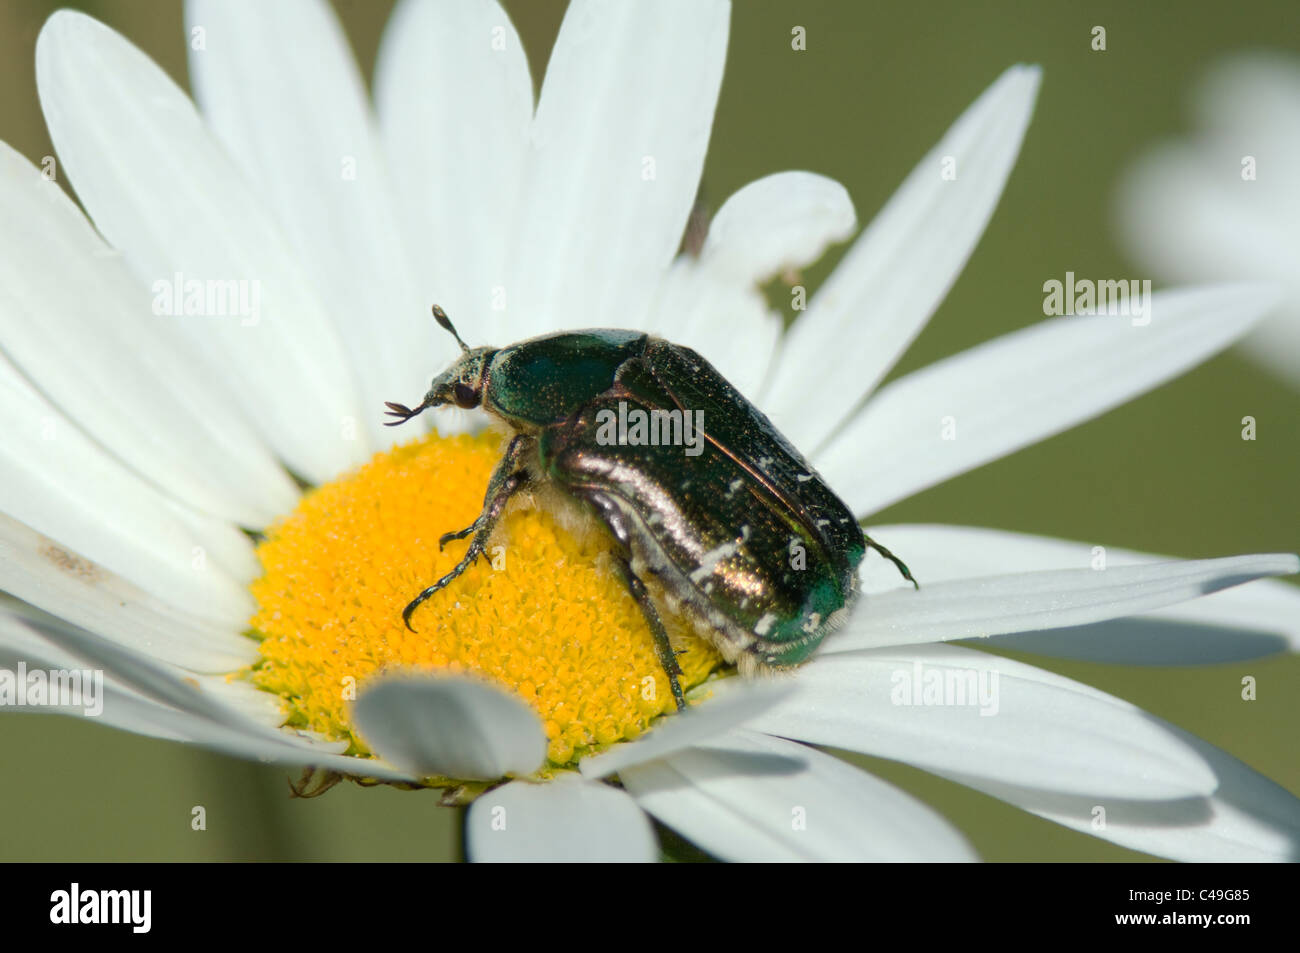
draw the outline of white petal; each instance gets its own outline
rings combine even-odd
[[[1300,153],[1300,70],[1296,56],[1273,52],[1233,54],[1215,63],[1207,72],[1194,95],[1198,122],[1203,133],[1195,142],[1205,164],[1214,163],[1224,174],[1220,181],[1236,188],[1232,196],[1239,207],[1256,211],[1293,245],[1300,243],[1300,228],[1295,217],[1300,214],[1300,184],[1296,177]],[[1248,154],[1254,161],[1255,178],[1248,180],[1243,176],[1244,160]],[[1294,277],[1289,270],[1277,277]]]
[[[247,722],[201,688],[200,683],[187,670],[142,655],[132,649],[119,646],[92,633],[75,627],[62,620],[26,618],[19,622],[60,652],[72,655],[105,671],[123,688],[132,690],[161,704],[202,716],[212,721],[234,727],[252,727],[252,722]]]
[[[26,673],[28,682],[37,670],[58,674],[64,678],[79,676],[75,695],[64,700],[70,704],[53,704],[48,700],[39,704],[7,705],[0,707],[0,718],[7,710],[30,714],[59,714],[91,720],[96,723],[146,736],[181,742],[206,743],[208,747],[237,756],[254,757],[252,750],[255,745],[243,732],[187,711],[182,711],[128,688],[101,669],[87,668],[84,661],[38,639],[31,640],[32,644],[16,647],[13,643],[22,640],[14,632],[26,629],[13,618],[0,613],[0,664],[14,673]],[[51,675],[49,684],[56,685],[56,676]]]
[[[30,623],[34,621],[49,620],[49,616],[6,595],[0,595],[0,669],[13,669],[11,662],[26,660],[34,665],[59,668],[74,667],[77,661],[76,656],[57,647],[42,638]]]
[[[645,739],[632,743],[615,745],[605,753],[585,759],[579,764],[582,776],[594,779],[617,773],[627,767],[669,755],[702,742],[743,724],[759,712],[790,696],[794,689],[786,682],[748,684],[719,698],[706,700],[684,713],[663,719]]]
[[[811,172],[791,171],[766,176],[740,189],[724,203],[710,222],[700,264],[739,282],[761,283],[784,269],[801,267],[816,261],[829,244],[846,240],[857,224],[851,199],[841,183]]]
[[[197,512],[179,503],[165,501],[168,508],[191,535],[199,552],[192,548],[192,564],[197,565],[212,557],[222,569],[243,585],[247,585],[264,573],[256,554],[256,547],[249,535],[229,522]],[[288,507],[278,515],[284,515]],[[290,506],[297,502],[290,500]]]
[[[0,358],[0,480],[7,489],[3,512],[58,544],[47,558],[76,566],[74,554],[101,565],[154,595],[193,614],[226,625],[242,625],[252,614],[254,605],[246,590],[215,562],[204,559],[194,537],[175,516],[163,494],[131,472],[94,444],[26,383],[7,362]]]
[[[167,312],[166,296],[179,282],[184,305],[189,281],[205,292],[221,283],[222,298],[213,295],[212,310],[227,313],[170,315],[191,343],[193,359],[224,377],[249,419],[278,454],[296,471],[319,483],[367,457],[367,440],[354,429],[362,414],[354,394],[350,367],[315,289],[295,261],[283,236],[219,144],[209,135],[189,100],[161,69],[119,35],[85,15],[64,10],[51,15],[37,41],[37,80],[46,120],[64,168],[100,233],[124,255],[136,276],[155,291],[155,307]],[[231,281],[240,298],[225,298]]]
[[[339,755],[337,743],[325,743],[301,733],[273,729],[248,717],[248,701],[232,707],[230,691],[216,688],[215,680],[191,678],[183,669],[160,664],[132,650],[122,649],[94,635],[55,620],[20,619],[0,612],[0,659],[10,654],[38,665],[48,660],[62,668],[79,669],[88,664],[103,673],[104,705],[96,720],[134,732],[188,742],[247,759],[297,765],[311,765],[347,774],[389,780],[411,780],[409,775],[381,762]]]
[[[1116,216],[1122,237],[1134,258],[1167,279],[1261,278],[1275,280],[1287,286],[1287,302],[1241,343],[1252,356],[1286,378],[1300,381],[1300,277],[1293,265],[1300,252],[1300,188],[1295,175],[1300,163],[1300,112],[1297,108],[1300,74],[1294,58],[1273,52],[1231,55],[1212,66],[1195,97],[1200,128],[1193,142],[1161,147],[1142,157],[1126,174],[1116,196]],[[1244,175],[1247,158],[1255,175]]]
[[[982,788],[985,781],[1058,793],[1150,800],[1209,795],[1215,788],[1214,774],[1195,750],[1158,720],[1129,703],[1072,680],[1024,664],[956,646],[919,646],[906,649],[822,655],[796,673],[797,694],[789,701],[753,718],[749,728],[811,743],[827,745],[907,762],[927,770],[962,776],[963,783]],[[911,704],[918,689],[953,682],[952,693],[942,699],[953,704]]]
[[[191,741],[189,730],[198,722],[206,728],[213,726],[209,720],[180,711],[130,688],[102,667],[87,667],[87,660],[46,638],[36,626],[49,619],[23,607],[19,612],[0,611],[0,668],[31,685],[34,672],[52,673],[48,682],[52,689],[43,701],[8,699],[0,711],[69,715],[139,734],[179,741]],[[54,686],[67,685],[70,698]]]
[[[1122,617],[1191,599],[1269,575],[1287,575],[1300,571],[1300,559],[1290,554],[1265,554],[1206,560],[1190,560],[1115,567],[1100,571],[1091,569],[1039,571],[959,579],[923,585],[920,590],[898,589],[859,601],[845,627],[828,638],[824,651],[840,652],[894,645],[905,645],[1081,625]]]
[[[7,145],[0,143],[0,219],[23,226],[1,236],[0,273],[0,342],[9,358],[91,436],[149,481],[186,503],[250,526],[263,525],[294,504],[296,488],[236,409],[225,383],[194,363],[171,318],[150,314],[150,295],[58,186]]]
[[[212,728],[209,723],[106,684],[94,694],[94,707],[99,709],[99,715],[86,716],[87,705],[73,706],[6,707],[0,710],[0,719],[8,710],[28,714],[59,714],[77,717],[93,717],[96,723],[136,734],[171,741],[194,742],[193,734],[205,733],[215,741],[209,748],[239,757],[239,752],[232,747],[242,747],[230,732]],[[39,666],[35,662],[23,659],[29,672]],[[61,671],[76,671],[76,667],[58,666]]]
[[[1261,579],[1248,585],[1138,615],[1110,620],[1098,624],[994,636],[989,645],[1001,649],[1035,653],[1058,658],[1126,665],[1180,666],[1221,664],[1265,657],[1282,651],[1297,651],[1296,636],[1300,623],[1300,588]]]
[[[420,390],[450,355],[450,341],[436,341],[429,300],[418,294],[394,206],[394,196],[373,124],[362,78],[336,17],[323,0],[279,0],[269,3],[246,0],[188,0],[186,7],[187,34],[203,30],[203,49],[190,45],[189,62],[195,97],[208,124],[276,218],[313,285],[319,289],[356,372],[363,419],[358,422],[377,446],[389,446],[401,433],[383,427],[383,401]],[[445,179],[438,184],[448,192],[456,189]]]
[[[1093,625],[993,636],[996,645],[1060,657],[1125,664],[1189,665],[1218,663],[1258,657],[1282,651],[1300,651],[1300,588],[1273,580],[1260,580],[1192,600]],[[1091,567],[1102,557],[1104,568],[1164,562],[1171,558],[1118,548],[984,528],[934,525],[890,525],[870,528],[871,537],[904,559],[924,587],[940,582],[978,576],[993,570],[1007,573]],[[863,590],[870,595],[905,586],[894,567],[884,559],[869,557],[861,569]]]
[[[1300,66],[1294,56],[1272,52],[1232,54],[1215,63],[1206,75],[1196,94],[1198,116],[1201,124],[1219,137],[1285,143],[1291,147],[1300,146]]]
[[[1297,239],[1287,221],[1276,214],[1289,189],[1241,180],[1238,157],[1218,155],[1222,148],[1214,144],[1207,146],[1166,145],[1143,157],[1126,175],[1117,194],[1116,210],[1124,236],[1138,258],[1172,280],[1195,282],[1244,279],[1296,281],[1295,273],[1286,267],[1297,252]],[[1293,157],[1277,157],[1284,163]]]
[[[534,711],[517,697],[486,683],[454,676],[427,676],[399,675],[378,680],[363,689],[353,708],[353,726],[377,754],[416,777],[442,776],[457,779],[494,780],[509,774],[530,774],[545,761],[546,737]]]
[[[1277,309],[1241,341],[1241,345],[1257,361],[1269,368],[1276,374],[1294,383],[1300,381],[1300,297],[1294,296]]]
[[[1293,266],[1300,251],[1300,230],[1295,227],[1300,191],[1288,179],[1300,161],[1300,148],[1275,156],[1256,155],[1266,181],[1242,181],[1240,174],[1240,153],[1246,148],[1261,153],[1260,132],[1243,144],[1242,138],[1207,145],[1162,147],[1143,157],[1126,174],[1116,195],[1115,214],[1125,246],[1139,263],[1172,281],[1191,281],[1253,279],[1281,282],[1288,298],[1271,319],[1263,322],[1242,342],[1255,357],[1284,376],[1300,378],[1300,275]]]
[[[720,86],[728,31],[729,4],[720,0],[606,3],[578,0],[569,6],[551,55],[532,129],[532,146],[511,257],[510,324],[521,337],[561,327],[638,326],[655,286],[677,251],[696,194]]]
[[[906,793],[838,759],[802,745],[741,729],[702,747],[693,748],[623,771],[622,780],[644,808],[709,853],[729,861],[961,861],[977,859],[963,837],[937,813]]]
[[[63,547],[20,522],[0,514],[0,588],[27,603],[67,621],[98,632],[104,638],[156,658],[199,672],[224,672],[247,665],[257,658],[254,646],[242,633],[245,624],[223,626],[192,614],[149,593],[101,565]]]
[[[982,782],[979,789],[1042,817],[1084,833],[1136,850],[1184,862],[1294,862],[1300,859],[1300,799],[1217,748],[1170,725],[1169,731],[1180,736],[1207,761],[1219,781],[1213,796],[1166,801],[1138,801],[1052,794]],[[963,778],[945,775],[963,784]]]
[[[966,111],[918,165],[866,229],[787,335],[768,391],[761,402],[781,431],[805,451],[814,451],[895,363],[946,295],[984,231],[1017,156],[1035,101],[1040,75],[1038,67],[1012,66]],[[955,178],[945,177],[945,162],[955,161]]]
[[[466,822],[466,854],[474,862],[649,862],[656,859],[658,851],[651,824],[629,795],[602,784],[563,776],[549,783],[512,782],[482,795],[471,805]]]
[[[1139,260],[1152,265],[1172,280],[1194,282],[1247,279],[1297,281],[1293,271],[1285,267],[1296,255],[1300,236],[1295,235],[1286,220],[1277,216],[1277,205],[1290,190],[1242,180],[1236,156],[1216,162],[1204,154],[1205,149],[1188,146],[1165,146],[1143,157],[1126,176],[1117,195],[1116,209],[1124,234]]]
[[[1057,317],[993,340],[901,378],[885,386],[813,462],[857,514],[864,515],[1098,415],[1199,364],[1243,334],[1277,299],[1272,291],[1248,284],[1159,292],[1147,300],[1149,325],[1134,325],[1135,317],[1097,315]]]
[[[242,679],[232,679],[228,673],[213,675],[195,675],[191,685],[196,684],[202,693],[217,700],[224,706],[236,712],[244,718],[268,728],[277,729],[286,724],[288,708],[285,700]],[[349,741],[322,742],[336,752],[341,753],[349,747]]]
[[[0,515],[0,589],[71,623],[100,633],[104,638],[157,659],[184,666],[195,672],[226,672],[245,666],[256,659],[255,645],[241,634],[243,625],[222,627],[198,618],[149,593],[102,566],[68,551],[29,527],[9,517]]]
[[[400,214],[408,245],[418,265],[418,291],[424,303],[418,318],[426,320],[430,303],[441,304],[470,343],[504,346],[521,337],[509,324],[511,298],[495,294],[507,285],[503,262],[517,209],[533,111],[533,87],[523,46],[508,16],[497,2],[402,0],[393,12],[383,35],[376,66],[375,95],[393,180],[402,199]],[[421,355],[432,369],[441,369],[457,352],[453,341],[429,321],[424,325],[438,336],[432,347],[422,346]]]

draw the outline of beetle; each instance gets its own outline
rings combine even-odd
[[[826,635],[842,625],[858,595],[857,568],[869,547],[894,563],[904,578],[918,586],[904,562],[866,535],[846,505],[770,421],[696,351],[634,330],[594,329],[548,334],[502,348],[466,346],[443,309],[434,305],[434,318],[459,344],[462,355],[435,378],[419,406],[386,402],[393,427],[435,406],[480,407],[506,425],[512,435],[489,481],[481,513],[468,527],[440,536],[440,551],[449,541],[473,537],[460,563],[408,603],[402,617],[410,629],[412,612],[464,572],[485,550],[491,534],[514,494],[527,488],[551,492],[550,499],[574,503],[602,523],[614,540],[616,568],[646,618],[678,709],[685,708],[676,656],[659,610],[682,615],[744,674],[791,668],[807,660]],[[655,439],[657,429],[669,434],[668,443]]]

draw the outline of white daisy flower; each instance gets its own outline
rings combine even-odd
[[[446,787],[449,800],[471,800],[466,839],[471,858],[653,859],[651,816],[723,859],[973,859],[963,835],[917,799],[810,745],[828,745],[904,761],[1114,843],[1182,860],[1292,858],[1300,841],[1300,801],[1234,759],[1119,699],[1036,667],[944,642],[1019,633],[1044,650],[1106,657],[1157,625],[1221,631],[1229,653],[1296,647],[1299,596],[1282,583],[1245,581],[1298,570],[1290,554],[1179,562],[1112,550],[1103,570],[1091,546],[970,527],[880,526],[872,534],[907,557],[923,589],[904,588],[882,559],[867,558],[857,612],[794,676],[758,684],[720,677],[712,649],[687,637],[681,663],[694,709],[674,716],[645,624],[591,542],[568,535],[537,509],[508,516],[503,567],[478,564],[422,610],[420,636],[400,626],[401,605],[452,560],[433,543],[474,515],[498,446],[477,435],[427,436],[397,450],[380,424],[383,401],[417,393],[456,352],[425,316],[437,300],[480,340],[505,343],[552,329],[618,325],[644,329],[697,348],[770,415],[860,516],[1099,414],[1201,362],[1241,335],[1270,304],[1270,293],[1242,284],[1158,295],[1148,327],[1091,316],[1046,321],[878,386],[949,289],[993,211],[1029,121],[1040,76],[1035,68],[1010,68],[958,119],[861,236],[788,334],[756,286],[852,234],[856,215],[842,187],[810,172],[780,173],[743,188],[719,209],[698,259],[675,258],[702,168],[726,51],[727,3],[573,3],[563,23],[535,111],[524,53],[505,13],[494,3],[401,2],[379,52],[376,125],[339,27],[323,2],[192,2],[187,8],[194,88],[203,113],[131,43],[81,13],[55,13],[36,45],[40,97],[62,166],[91,220],[22,156],[0,147],[2,437],[1,586],[30,607],[0,618],[0,654],[31,667],[105,671],[104,721],[127,730],[366,779]],[[204,313],[219,290],[234,314]],[[318,488],[301,497],[290,471]],[[243,529],[267,530],[257,552]]]
[[[1286,291],[1277,309],[1241,342],[1249,355],[1295,385],[1300,387],[1300,277],[1294,264],[1300,254],[1300,58],[1279,53],[1236,54],[1215,64],[1203,78],[1194,96],[1196,129],[1192,137],[1150,149],[1127,173],[1117,194],[1116,211],[1123,241],[1137,262],[1167,280],[1263,279],[1276,283]]]

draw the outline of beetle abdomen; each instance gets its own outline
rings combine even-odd
[[[784,439],[767,439],[772,426],[736,392],[749,424],[717,427],[734,439],[744,430],[747,442],[742,446],[720,445],[708,408],[678,404],[641,360],[633,360],[619,372],[617,386],[591,402],[564,424],[543,433],[539,448],[547,475],[590,503],[644,566],[667,598],[717,631],[715,642],[728,658],[740,655],[765,667],[787,667],[803,662],[840,618],[855,594],[855,566],[864,552],[861,531],[849,513]],[[702,426],[703,436],[690,446],[607,441],[600,429],[614,419],[634,419],[657,410],[696,414],[691,424]],[[803,486],[786,485],[785,474],[804,475]],[[716,372],[693,352],[682,349],[715,376]],[[808,510],[809,496],[818,508]]]

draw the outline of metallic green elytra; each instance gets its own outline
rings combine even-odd
[[[440,545],[473,535],[464,557],[453,570],[420,593],[403,611],[407,626],[416,607],[458,577],[483,551],[511,496],[525,488],[559,490],[545,498],[577,503],[604,524],[616,542],[619,570],[647,619],[679,709],[684,707],[676,658],[659,612],[681,613],[743,673],[794,667],[807,660],[826,635],[842,624],[857,596],[857,569],[868,548],[875,548],[915,584],[905,564],[865,535],[851,512],[771,422],[695,351],[645,334],[627,330],[596,329],[550,334],[502,348],[467,348],[442,310],[434,306],[435,319],[454,336],[464,353],[436,378],[416,408],[388,402],[392,426],[437,406],[481,407],[515,432],[490,480],[480,516],[467,528],[441,536]]]

